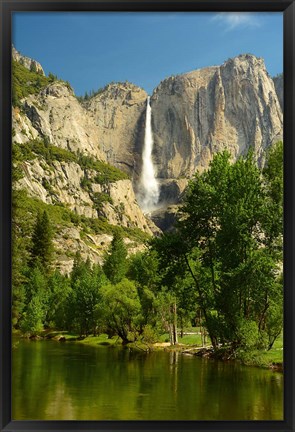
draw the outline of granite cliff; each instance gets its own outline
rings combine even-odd
[[[267,73],[263,60],[250,55],[242,55],[227,61],[222,65],[210,67],[166,79],[154,90],[151,100],[153,115],[153,126],[155,146],[155,158],[159,178],[170,178],[191,177],[196,169],[200,171],[206,169],[214,153],[225,150],[229,151],[234,159],[246,153],[251,145],[259,162],[263,164],[266,148],[282,138],[283,128],[283,118],[280,104],[272,78]]]
[[[13,59],[34,74],[42,75],[42,85],[22,98],[13,109],[13,142],[19,156],[17,163],[21,167],[23,175],[16,185],[17,189],[25,189],[31,197],[38,199],[47,205],[65,206],[71,212],[92,221],[96,219],[106,221],[109,226],[117,226],[125,228],[125,240],[133,251],[142,245],[141,241],[134,242],[134,230],[140,230],[151,236],[159,231],[150,218],[143,214],[136,200],[137,186],[141,171],[147,92],[131,83],[111,83],[87,100],[77,98],[69,84],[56,78],[46,81],[42,67],[35,61],[21,55],[13,48]],[[166,229],[167,225],[163,219],[174,222],[175,204],[179,203],[188,181],[196,170],[202,171],[207,168],[214,153],[227,149],[235,160],[252,146],[259,163],[263,164],[267,148],[283,137],[282,93],[282,78],[273,80],[266,71],[263,59],[250,55],[242,55],[227,61],[222,65],[193,71],[182,75],[170,77],[160,83],[151,96],[152,126],[154,137],[153,159],[161,189],[159,206],[165,207],[163,212],[157,211],[154,220],[162,228]],[[79,223],[61,230],[55,238],[62,255],[67,255],[66,251],[81,250],[85,256],[89,255],[93,261],[101,261],[104,251],[111,239],[111,229],[105,234],[101,228],[99,233],[90,231],[84,234]],[[63,271],[70,270],[73,259],[66,258],[62,267]]]

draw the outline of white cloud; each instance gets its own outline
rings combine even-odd
[[[256,13],[242,12],[222,12],[215,15],[212,20],[221,24],[225,26],[225,31],[230,31],[239,28],[260,27],[261,25]]]

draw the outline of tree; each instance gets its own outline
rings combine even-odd
[[[75,264],[71,276],[71,286],[72,288],[66,313],[66,320],[69,329],[77,330],[81,336],[90,334],[91,332],[95,333],[97,324],[97,316],[96,309],[101,297],[100,290],[101,285],[105,282],[105,278],[102,272],[99,272],[97,267],[92,269],[88,260],[85,264],[82,260]]]
[[[157,323],[156,304],[156,296],[160,279],[159,274],[158,260],[156,252],[152,250],[146,250],[148,251],[138,253],[130,257],[128,272],[127,274],[128,278],[134,281],[137,288],[137,291],[139,296],[142,309],[142,329],[149,324],[153,327],[155,327]]]
[[[26,273],[29,255],[28,251],[29,227],[27,220],[25,206],[26,194],[20,190],[13,190],[12,195],[12,317],[13,325],[17,327],[20,318],[25,305],[25,292],[24,285],[26,281]],[[15,170],[13,170],[13,177],[15,180]]]
[[[264,211],[263,226],[265,234],[264,242],[266,246],[272,248],[273,253],[278,253],[281,257],[282,253],[283,219],[283,144],[281,141],[270,148],[266,160],[266,164],[263,170],[263,180],[264,190],[266,198]]]
[[[182,291],[184,286],[182,282],[186,275],[186,271],[183,252],[185,247],[177,233],[168,233],[159,238],[155,238],[151,241],[152,249],[157,252],[158,268],[158,277],[159,281],[158,288],[158,293],[157,297],[159,297],[158,308],[158,312],[164,327],[169,333],[171,345],[174,345],[178,343],[178,332],[177,328],[178,324],[178,312],[179,300],[182,295]]]
[[[177,285],[177,274],[184,280],[189,275],[195,288],[196,296],[196,306],[201,310],[205,325],[214,348],[220,343],[231,344],[234,349],[245,344],[245,336],[253,333],[254,326],[257,335],[267,331],[270,337],[279,333],[279,309],[271,312],[271,305],[276,299],[281,302],[280,285],[278,281],[278,266],[282,255],[274,251],[281,251],[282,175],[282,161],[279,150],[274,149],[270,153],[267,167],[262,175],[254,160],[252,150],[245,158],[241,158],[235,163],[230,163],[230,155],[226,152],[215,155],[208,170],[201,174],[197,173],[190,183],[185,197],[184,204],[176,232],[155,240],[152,245],[157,251],[164,276],[164,281],[170,292],[174,292],[179,306],[180,294],[184,285],[181,280]],[[271,332],[268,326],[272,326],[275,331]]]
[[[35,335],[42,331],[43,327],[44,313],[44,309],[42,300],[39,295],[35,295],[31,300],[28,305],[26,312],[24,314],[20,327],[23,332],[31,335]]]
[[[70,298],[72,291],[70,285],[70,281],[68,277],[61,274],[59,270],[55,270],[48,278],[47,289],[47,305],[45,319],[45,323],[50,327],[65,328],[66,324],[66,305]]]
[[[120,282],[126,274],[127,270],[127,250],[125,245],[123,239],[120,234],[116,233],[114,235],[109,249],[105,256],[105,258],[103,266],[103,270],[105,274],[111,283],[115,284]]]
[[[101,288],[101,293],[102,297],[101,302],[98,306],[98,313],[103,323],[104,323],[106,332],[111,335],[116,334],[122,339],[123,345],[136,339],[140,331],[142,318],[141,311],[142,313],[140,301],[135,284],[133,282],[123,278],[120,282],[114,285],[106,285]]]
[[[37,69],[36,64],[34,61],[32,61],[30,67],[30,71],[34,73],[37,73]]]
[[[47,279],[41,267],[35,267],[29,271],[28,271],[26,284],[24,284],[25,298],[25,307],[24,307],[19,321],[19,325],[22,331],[29,334],[34,335],[41,331],[44,325],[48,303]]]
[[[38,212],[34,228],[33,227],[32,242],[31,252],[30,267],[39,266],[42,266],[47,273],[50,271],[53,259],[54,249],[52,240],[53,238],[53,231],[47,213],[45,209],[43,213]]]
[[[49,72],[48,76],[49,82],[53,82],[57,80],[57,76],[50,72]]]

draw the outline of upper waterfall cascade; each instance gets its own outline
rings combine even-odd
[[[159,200],[159,186],[155,175],[155,171],[152,159],[153,143],[153,138],[151,122],[151,117],[152,113],[150,103],[150,96],[147,99],[146,115],[145,130],[145,135],[143,151],[142,158],[142,171],[140,181],[140,197],[139,201],[142,208],[144,212],[149,212],[156,208],[156,206]]]

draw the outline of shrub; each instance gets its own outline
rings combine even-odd
[[[35,71],[31,71],[19,63],[13,60],[12,63],[12,102],[13,106],[20,106],[20,101],[25,97],[31,94],[35,94],[39,93],[39,91],[50,83],[50,79],[44,76],[39,74]]]
[[[239,327],[237,332],[237,336],[239,343],[239,345],[243,348],[248,350],[252,349],[256,347],[259,341],[259,335],[257,323],[254,321],[244,319],[240,321]]]

